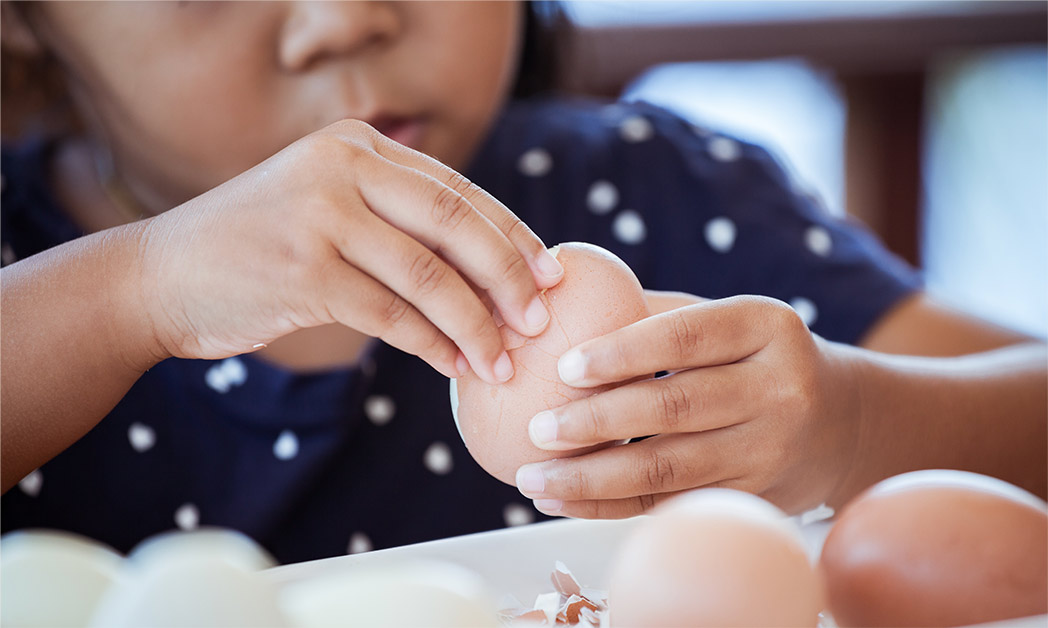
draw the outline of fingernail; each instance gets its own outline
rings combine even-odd
[[[534,416],[529,425],[529,434],[534,444],[540,446],[553,442],[557,439],[558,422],[554,414],[549,411],[543,411]]]
[[[510,379],[514,373],[513,367],[507,352],[503,351],[495,363],[493,369],[494,374],[498,382],[502,383]]]
[[[516,476],[516,483],[519,490],[525,495],[542,493],[545,488],[545,478],[540,468],[536,465],[524,465],[518,469]]]
[[[543,499],[537,499],[533,501],[533,503],[536,509],[546,513],[557,513],[561,511],[563,507],[563,500]]]
[[[456,366],[458,373],[460,377],[464,375],[469,372],[469,365],[468,361],[462,352],[460,351],[457,357],[456,362]]]
[[[540,272],[547,277],[554,278],[563,274],[563,267],[555,257],[547,250],[539,254],[535,261]]]
[[[563,382],[570,385],[578,383],[582,381],[585,375],[585,359],[581,352],[575,348],[562,355],[558,362],[558,373]]]
[[[529,328],[538,331],[544,328],[549,319],[549,315],[540,298],[537,295],[531,302],[527,308],[524,315],[525,322]]]

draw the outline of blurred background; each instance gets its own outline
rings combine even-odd
[[[649,101],[670,108],[701,125],[716,127],[771,149],[791,171],[801,189],[818,197],[830,211],[848,214],[868,224],[894,252],[924,269],[929,290],[945,300],[1007,326],[1046,338],[1048,331],[1048,3],[1040,0],[771,1],[741,0],[691,2],[567,0],[563,7],[573,27],[560,44],[560,82],[568,91]]]

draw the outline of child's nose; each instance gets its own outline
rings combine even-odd
[[[292,70],[303,70],[327,57],[353,54],[372,46],[383,44],[396,37],[401,27],[401,18],[393,3],[382,1],[329,2],[325,1],[307,2],[288,2],[289,10],[281,30],[279,55],[282,66]]]

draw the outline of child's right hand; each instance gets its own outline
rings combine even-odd
[[[511,328],[529,337],[543,331],[550,317],[537,297],[538,291],[556,284],[564,272],[539,239],[501,203],[451,169],[426,156],[391,141],[364,123],[344,120],[303,138],[242,175],[147,222],[140,247],[139,298],[151,324],[160,355],[213,359],[246,352],[297,329],[338,322],[417,355],[450,378],[462,374],[468,366],[489,382],[505,381],[513,371],[488,304],[493,302]]]

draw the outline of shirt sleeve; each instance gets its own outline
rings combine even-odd
[[[769,152],[760,147],[692,125],[667,112],[648,105],[640,105],[638,114],[650,119],[666,151],[667,168],[680,185],[647,212],[655,229],[651,255],[643,269],[647,286],[688,291],[708,297],[724,297],[736,294],[762,294],[789,303],[814,332],[828,339],[855,344],[886,311],[920,287],[919,273],[883,247],[876,237],[857,222],[830,214],[817,198],[797,188]]]

